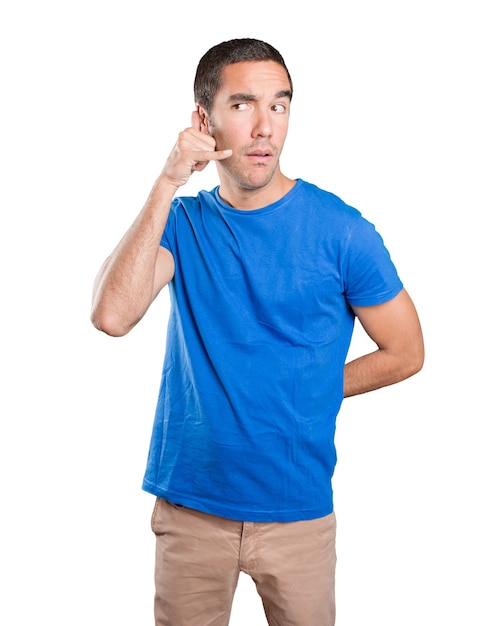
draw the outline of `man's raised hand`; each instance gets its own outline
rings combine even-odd
[[[200,171],[204,169],[210,161],[217,161],[227,158],[232,155],[232,150],[215,150],[216,142],[201,123],[200,116],[198,111],[193,111],[192,116],[192,125],[181,132],[175,145],[167,160],[162,173],[175,187],[179,187],[187,183],[191,175],[195,171]]]

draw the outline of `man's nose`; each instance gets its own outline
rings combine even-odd
[[[260,110],[256,112],[255,124],[254,124],[252,136],[255,137],[268,137],[272,135],[272,128],[270,112],[265,110]]]

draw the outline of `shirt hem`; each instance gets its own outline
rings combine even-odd
[[[333,512],[333,507],[332,503],[323,506],[319,508],[292,510],[286,511],[282,510],[276,511],[272,511],[236,509],[230,506],[223,506],[213,502],[209,502],[190,496],[179,494],[169,491],[162,490],[144,481],[141,488],[148,493],[155,496],[169,501],[173,503],[211,515],[242,522],[289,522],[306,521],[327,516]]]

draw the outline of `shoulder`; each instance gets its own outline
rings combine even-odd
[[[354,220],[362,218],[362,214],[359,210],[345,202],[341,197],[314,184],[303,180],[299,180],[298,192],[301,198],[310,206],[314,206],[321,210],[326,210],[329,216],[350,220]]]
[[[345,202],[341,197],[314,184],[304,181],[300,181],[297,196],[299,205],[295,207],[301,215],[302,220],[307,220],[317,228],[323,229],[331,239],[338,239],[344,242],[355,232],[369,228],[370,225],[359,210]]]
[[[196,211],[201,207],[215,204],[216,200],[216,192],[217,188],[210,191],[202,190],[197,193],[197,195],[187,196],[182,195],[173,198],[171,210],[176,213],[182,211],[186,211],[191,212]]]

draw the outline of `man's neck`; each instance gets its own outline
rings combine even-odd
[[[222,200],[231,207],[241,210],[253,210],[265,207],[279,200],[284,196],[292,189],[296,182],[295,180],[288,178],[281,173],[273,178],[271,182],[261,188],[249,189],[243,188],[222,180],[219,189],[219,194]]]

